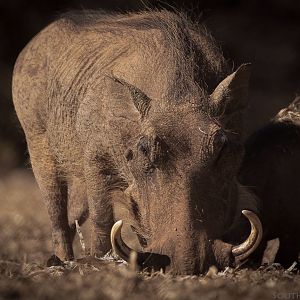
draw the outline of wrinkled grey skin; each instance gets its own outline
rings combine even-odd
[[[235,178],[242,155],[242,114],[247,102],[249,67],[245,65],[221,82],[230,73],[222,55],[204,28],[195,28],[181,16],[162,11],[120,16],[101,15],[96,13],[68,15],[51,24],[35,37],[22,52],[16,62],[13,79],[13,95],[16,111],[25,132],[33,170],[47,207],[51,222],[55,254],[62,259],[73,259],[72,241],[74,236],[74,219],[85,220],[87,208],[83,200],[86,194],[92,227],[91,255],[104,255],[111,247],[109,235],[114,220],[112,207],[120,201],[126,204],[132,216],[127,222],[132,225],[146,251],[170,256],[172,272],[179,274],[193,274],[205,271],[211,263],[222,268],[232,263],[231,245],[221,240],[226,231],[237,221],[243,208],[256,209],[251,196],[237,184]],[[74,215],[68,219],[68,205]],[[219,82],[219,87],[213,92]]]

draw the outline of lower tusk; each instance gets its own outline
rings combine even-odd
[[[239,260],[243,260],[245,259],[256,250],[261,241],[263,232],[262,225],[257,215],[251,211],[247,210],[243,210],[242,212],[249,221],[251,225],[251,231],[249,237],[241,244],[233,247],[232,250],[232,254],[238,258]]]
[[[156,270],[161,268],[165,269],[171,262],[169,257],[165,255],[161,254],[157,254],[150,252],[139,252],[132,249],[128,246],[126,244],[123,240],[121,236],[121,229],[123,225],[123,221],[119,219],[113,226],[111,230],[111,242],[113,250],[117,255],[127,262],[131,263],[132,269],[136,269],[140,268],[142,269],[153,268]]]
[[[123,221],[122,220],[118,220],[113,226],[111,230],[111,242],[113,250],[116,254],[124,260],[128,262],[130,258],[130,253],[135,250],[133,250],[128,246],[126,244],[123,240],[121,236],[121,229],[123,225]]]

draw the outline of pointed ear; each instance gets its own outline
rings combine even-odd
[[[142,119],[146,117],[148,113],[151,106],[151,99],[144,93],[139,89],[131,84],[122,79],[121,79],[114,76],[112,77],[108,77],[110,78],[126,87],[129,91],[135,107],[139,112],[141,116]]]
[[[251,64],[243,64],[233,73],[225,78],[216,88],[213,92],[210,97],[212,102],[215,107],[217,115],[228,115],[234,113],[247,107],[248,101],[248,91],[249,81],[251,70]]]

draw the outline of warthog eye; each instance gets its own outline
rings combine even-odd
[[[143,161],[143,168],[144,172],[148,174],[153,172],[154,170],[155,169],[150,157],[151,157],[151,145],[148,143],[150,142],[148,138],[146,137],[142,137],[139,142],[137,146],[140,153],[142,153]]]
[[[224,130],[221,129],[217,131],[214,136],[213,146],[213,150],[216,152],[219,152],[223,147],[227,145],[228,139]]]
[[[153,168],[161,166],[161,165],[167,161],[167,156],[169,152],[167,145],[157,136],[156,136],[148,138],[149,137],[142,137],[139,142],[138,145],[138,149],[147,159],[146,165],[148,170],[152,170]]]
[[[226,134],[223,129],[219,129],[213,136],[212,149],[215,156],[215,158],[214,163],[217,164],[219,160],[220,160],[224,153],[224,152],[228,145],[228,139]]]
[[[141,151],[146,157],[149,153],[149,149],[150,151],[149,147],[148,140],[146,137],[142,137],[139,142],[138,145],[138,150]]]
[[[133,151],[131,149],[127,149],[125,153],[124,154],[125,157],[127,161],[129,161],[133,159]]]

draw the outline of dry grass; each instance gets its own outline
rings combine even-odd
[[[0,299],[160,299],[284,299],[300,299],[300,277],[295,270],[285,271],[279,266],[274,265],[254,271],[246,270],[235,271],[229,268],[225,272],[217,273],[212,269],[207,276],[200,277],[194,276],[186,276],[174,277],[160,273],[148,274],[140,274],[132,271],[124,264],[109,257],[105,260],[90,259],[86,258],[74,263],[68,263],[63,266],[53,267],[45,267],[45,261],[51,256],[50,229],[47,216],[37,188],[29,171],[16,171],[9,176],[0,180],[0,200],[1,204],[0,219]],[[84,238],[88,229],[83,229]]]

